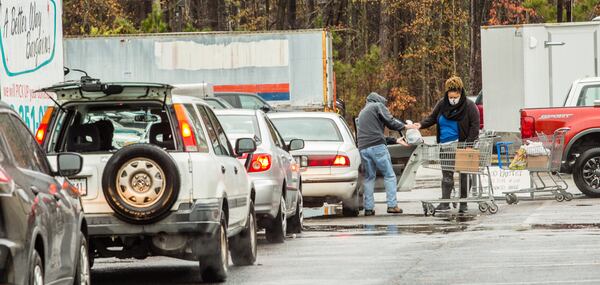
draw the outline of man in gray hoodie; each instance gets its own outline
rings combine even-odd
[[[366,105],[361,111],[358,117],[358,147],[360,151],[364,173],[364,179],[363,183],[364,195],[365,216],[370,216],[375,214],[374,209],[374,187],[377,169],[384,175],[384,185],[386,190],[387,202],[387,213],[398,213],[404,212],[397,206],[396,193],[396,177],[392,165],[391,158],[385,142],[389,140],[384,134],[385,127],[392,130],[401,131],[403,128],[414,129],[418,127],[412,124],[406,125],[392,116],[386,106],[387,99],[375,92],[368,94]]]

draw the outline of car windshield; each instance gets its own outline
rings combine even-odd
[[[335,123],[332,119],[324,118],[271,118],[271,119],[281,134],[284,140],[288,142],[293,139],[302,139],[306,141],[342,141],[342,137]]]
[[[161,107],[154,107],[135,105],[96,105],[82,104],[69,109],[70,124],[66,129],[64,136],[64,144],[49,147],[56,152],[63,146],[67,151],[80,152],[97,152],[116,151],[125,146],[138,143],[151,143],[167,149],[174,149],[173,137],[166,113]],[[62,128],[56,128],[54,137],[58,137]],[[51,141],[56,144],[56,139]]]
[[[252,115],[218,115],[219,120],[225,130],[226,134],[231,135],[236,135],[253,134],[256,138],[261,139],[258,123],[256,116]]]

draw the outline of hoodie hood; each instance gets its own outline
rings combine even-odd
[[[381,103],[385,105],[387,104],[387,99],[375,92],[371,92],[367,97],[367,103]]]

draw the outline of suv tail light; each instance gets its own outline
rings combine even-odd
[[[521,117],[521,135],[523,139],[528,138],[534,137],[535,135],[535,120],[534,118],[529,116],[524,116],[526,117]]]
[[[181,136],[183,140],[184,148],[185,152],[191,152],[198,151],[198,149],[193,127],[183,105],[179,104],[174,104],[173,107],[174,108],[176,117],[178,121]]]
[[[49,124],[52,117],[54,111],[54,107],[48,107],[42,119],[41,123],[36,132],[35,138],[38,143],[38,144],[42,145],[46,136]]]
[[[350,160],[348,156],[342,155],[315,155],[308,157],[308,167],[350,167]]]
[[[266,171],[270,169],[272,163],[272,159],[271,155],[267,154],[253,154],[252,157],[249,168],[249,172],[261,172]]]

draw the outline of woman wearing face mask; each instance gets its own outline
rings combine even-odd
[[[437,104],[430,115],[417,125],[421,128],[429,128],[430,126],[437,125],[437,142],[441,144],[449,144],[455,142],[473,142],[478,139],[479,131],[479,111],[474,103],[466,98],[463,82],[460,77],[454,76],[445,81],[445,90],[444,97]],[[442,199],[449,199],[454,186],[454,171],[443,171],[442,188]],[[460,174],[460,198],[467,198],[467,174]],[[441,203],[436,207],[436,211],[446,211],[450,209],[449,203]],[[463,213],[467,211],[467,203],[460,203],[459,212]]]

